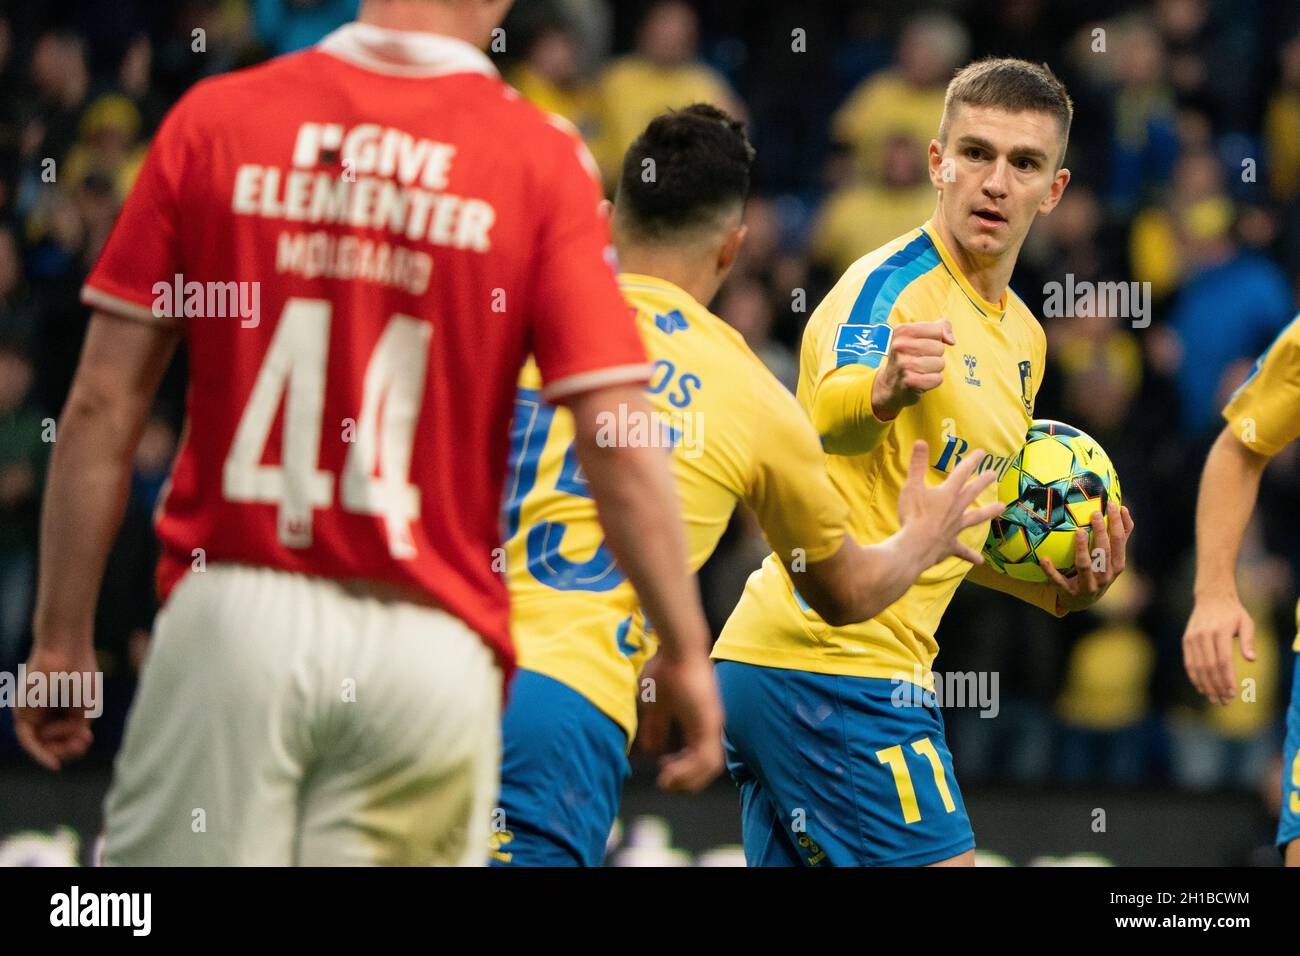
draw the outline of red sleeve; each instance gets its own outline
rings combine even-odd
[[[159,297],[154,285],[160,282],[172,287],[175,275],[182,272],[179,247],[179,216],[180,174],[184,161],[180,116],[184,100],[165,119],[152,142],[144,162],[95,267],[82,288],[81,299],[85,305],[123,317],[173,326],[181,323],[153,305]]]
[[[600,190],[582,165],[578,152],[567,140],[560,148],[562,157],[543,194],[549,200],[544,207],[530,316],[532,351],[543,378],[542,397],[553,403],[594,388],[648,382],[650,371],[631,308],[623,298],[616,281],[608,225],[599,213]]]

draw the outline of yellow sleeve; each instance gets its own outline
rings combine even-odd
[[[981,586],[1014,596],[1049,613],[1056,617],[1063,617],[1066,612],[1058,606],[1056,589],[1053,584],[1022,581],[994,571],[989,564],[973,566],[965,579]]]
[[[824,457],[815,433],[802,408],[774,377],[770,382],[758,380],[766,371],[755,369],[751,469],[743,500],[756,516],[770,547],[788,561],[796,549],[801,549],[807,562],[814,563],[830,558],[839,549],[847,532],[849,509],[826,472]]]
[[[853,304],[860,290],[860,282],[834,289],[814,313],[805,336],[812,335],[811,344],[814,352],[810,359],[816,365],[809,377],[813,384],[808,404],[812,421],[825,453],[846,456],[865,454],[879,445],[892,425],[892,421],[882,421],[874,413],[871,396],[875,375],[886,359],[894,328],[903,321],[896,304],[883,324],[849,324]],[[811,357],[804,355],[805,365]]]
[[[1245,447],[1260,454],[1271,457],[1300,435],[1300,316],[1296,316],[1260,357],[1250,375],[1232,396],[1222,414],[1234,434]]]
[[[893,421],[882,421],[875,415],[871,397],[874,380],[878,370],[861,365],[848,365],[830,370],[815,389],[813,400],[813,424],[826,453],[844,456],[860,455],[869,452],[879,445],[891,426]]]

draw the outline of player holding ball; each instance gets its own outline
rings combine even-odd
[[[814,312],[804,333],[798,395],[821,437],[832,481],[850,505],[853,537],[875,541],[896,532],[898,499],[912,442],[924,438],[930,445],[932,477],[949,473],[976,447],[986,450],[978,467],[1004,474],[1024,445],[1045,363],[1046,338],[1036,319],[1007,286],[1033,220],[1055,208],[1071,176],[1063,163],[1073,109],[1064,87],[1047,68],[1011,58],[979,61],[958,72],[948,87],[941,128],[929,148],[929,172],[939,200],[930,222],[857,260]],[[953,557],[929,569],[899,601],[863,624],[833,627],[815,613],[775,554],[752,576],[714,651],[726,713],[728,769],[741,792],[745,854],[749,865],[972,865],[974,841],[933,694],[923,695],[925,706],[896,707],[892,695],[901,680],[932,687],[937,627],[957,587],[965,578],[1016,596],[1058,616],[1094,604],[1123,569],[1131,518],[1113,502],[1106,515],[1091,515],[1091,532],[1076,532],[1077,573],[1069,577],[1044,567],[1048,581],[1026,581]],[[966,531],[971,547],[983,546],[987,524]]]

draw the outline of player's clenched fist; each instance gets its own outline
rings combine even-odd
[[[951,324],[947,319],[935,322],[901,324],[893,330],[887,358],[873,382],[872,403],[874,414],[883,421],[892,419],[904,408],[917,402],[921,395],[941,384],[947,346],[956,344]]]

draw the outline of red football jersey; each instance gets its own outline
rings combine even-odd
[[[122,316],[178,325],[187,339],[189,372],[186,431],[156,520],[163,551],[158,580],[164,597],[203,551],[205,561],[248,562],[311,575],[387,583],[419,591],[480,633],[510,670],[507,592],[501,573],[499,509],[518,372],[530,351],[536,358],[552,401],[603,385],[646,381],[649,372],[640,340],[612,274],[608,230],[597,209],[600,196],[570,138],[502,82],[483,52],[452,38],[348,24],[312,49],[202,82],[187,93],[166,118],[82,297],[87,305]]]

